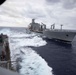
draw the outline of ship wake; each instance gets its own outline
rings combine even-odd
[[[21,31],[13,31],[9,29],[2,29],[0,32],[0,33],[7,34],[9,36],[9,40],[11,53],[11,60],[14,61],[16,61],[19,57],[21,60],[19,63],[20,67],[18,67],[19,71],[20,74],[23,75],[53,75],[52,70],[52,68],[48,66],[48,63],[38,54],[37,53],[37,52],[33,50],[30,46],[37,47],[43,46],[47,44],[46,41],[42,39],[42,38],[38,36],[34,33],[29,33],[31,34],[26,33],[26,30],[25,33]],[[15,65],[14,63],[13,65]]]

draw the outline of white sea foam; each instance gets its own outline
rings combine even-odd
[[[30,48],[24,48],[26,49],[21,49],[21,51],[25,54],[22,55],[21,53],[22,57],[22,60],[23,58],[21,65],[22,66],[24,66],[20,69],[20,73],[23,75],[52,75],[52,68],[51,68],[48,66],[46,65],[48,65],[42,57],[40,56],[34,51]]]
[[[31,48],[27,46],[32,46],[37,47],[46,45],[46,41],[44,40],[40,37],[36,36],[36,34],[32,33],[33,34],[29,34],[21,32],[16,32],[9,29],[7,30],[8,29],[4,29],[0,31],[0,33],[8,34],[9,38],[10,47],[11,53],[11,59],[12,61],[16,61],[18,57],[19,59],[19,56],[22,60],[22,62],[20,62],[21,67],[20,72],[20,74],[25,75],[53,75],[52,72],[52,68],[48,66],[47,62],[38,54]],[[23,38],[24,37],[26,38]]]

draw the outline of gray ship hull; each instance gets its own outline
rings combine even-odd
[[[76,34],[76,32],[74,31],[68,30],[70,31],[64,30],[44,30],[43,33],[43,35],[50,39],[55,39],[65,41],[72,42]]]

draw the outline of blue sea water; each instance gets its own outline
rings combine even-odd
[[[47,75],[45,74],[50,75],[76,75],[76,37],[71,44],[68,44],[52,40],[50,40],[46,38],[45,39],[40,36],[40,37],[36,35],[38,34],[29,34],[27,30],[25,33],[25,29],[26,28],[1,28],[1,29],[4,33],[6,32],[8,36],[9,34],[10,40],[10,45],[11,47],[9,48],[13,48],[11,50],[12,53],[11,54],[14,60],[15,58],[16,60],[16,56],[19,57],[20,57],[23,52],[22,58],[23,60],[22,64],[21,62],[22,67],[21,71],[22,75],[40,75],[44,74]],[[32,65],[32,67],[33,71],[31,73],[30,69]],[[53,69],[49,69],[48,70],[48,66],[51,66],[49,67]],[[48,72],[50,71],[51,73]],[[26,32],[28,33],[26,34]],[[14,53],[14,57],[13,55]],[[49,73],[46,73],[47,72]]]
[[[48,62],[49,66],[51,66],[53,69],[53,73],[56,75],[76,75],[76,40],[75,42],[76,39],[74,39],[74,41],[70,44],[68,44],[56,41],[47,39],[44,39],[47,41],[47,45],[42,47],[36,48],[34,47],[35,50]]]

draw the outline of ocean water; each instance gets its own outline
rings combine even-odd
[[[20,60],[19,63],[20,67],[18,67],[18,72],[22,75],[76,75],[76,39],[75,37],[72,43],[73,44],[68,44],[52,40],[46,39],[45,37],[45,39],[40,36],[38,36],[40,35],[32,32],[31,34],[28,30],[27,30],[24,28],[1,28],[0,31],[0,33],[3,33],[8,35],[9,36],[9,40],[11,53],[11,60],[15,60],[14,61],[19,59]],[[16,66],[14,62],[13,65],[14,66]]]
[[[0,33],[7,34],[9,37],[9,42],[11,59],[13,61],[18,61],[18,65],[15,64],[17,63],[13,63],[12,66],[15,68],[17,68],[17,71],[22,75],[53,75],[52,69],[53,68],[49,66],[47,62],[46,62],[44,58],[43,58],[32,48],[30,47],[38,47],[36,48],[43,46],[47,44],[47,42],[40,37],[38,37],[40,36],[34,33],[29,33],[28,30],[27,30],[24,28],[0,28]]]

